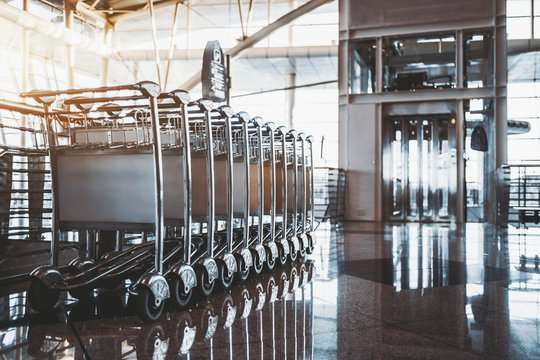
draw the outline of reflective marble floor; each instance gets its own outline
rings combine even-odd
[[[207,300],[199,300],[191,310],[171,310],[156,323],[144,324],[131,311],[122,293],[101,293],[85,304],[66,299],[54,315],[33,314],[25,304],[25,293],[17,293],[0,299],[0,359],[46,358],[108,359],[119,358],[160,359],[368,359],[540,359],[540,271],[535,269],[534,256],[540,253],[540,230],[499,230],[474,223],[458,228],[448,225],[346,223],[342,226],[321,225],[316,234],[318,241],[315,253],[306,260],[251,279],[248,283],[234,286],[228,293],[217,293]],[[520,263],[521,254],[530,260]]]

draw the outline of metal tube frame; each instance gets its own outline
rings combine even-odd
[[[215,221],[215,181],[214,162],[213,145],[212,122],[210,112],[207,108],[204,112],[205,129],[206,133],[207,159],[207,178],[208,200],[207,206],[208,206],[207,240],[207,253],[209,257],[214,258],[214,243]]]

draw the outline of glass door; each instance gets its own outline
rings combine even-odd
[[[452,220],[454,211],[451,206],[453,183],[452,176],[456,177],[455,162],[452,157],[455,152],[455,123],[450,115],[393,117],[385,120],[383,157],[384,219],[389,220],[434,222],[444,222]]]

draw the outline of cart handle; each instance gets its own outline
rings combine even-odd
[[[158,97],[161,92],[161,88],[157,83],[150,81],[142,81],[135,84],[115,86],[90,88],[72,89],[51,91],[37,90],[33,90],[29,92],[24,92],[19,94],[20,97],[31,97],[41,102],[48,103],[52,103],[53,100],[49,102],[44,100],[45,98],[52,97],[63,94],[68,95],[87,93],[106,92],[110,91],[129,90],[138,90],[146,97]]]

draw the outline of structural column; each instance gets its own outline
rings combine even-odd
[[[74,47],[70,45],[66,45],[66,53],[67,57],[66,60],[67,64],[66,68],[68,81],[68,87],[71,88],[75,87],[74,75],[75,57]],[[69,1],[64,1],[64,7],[65,27],[68,29],[72,29],[73,25],[73,16],[74,8],[73,4]]]

